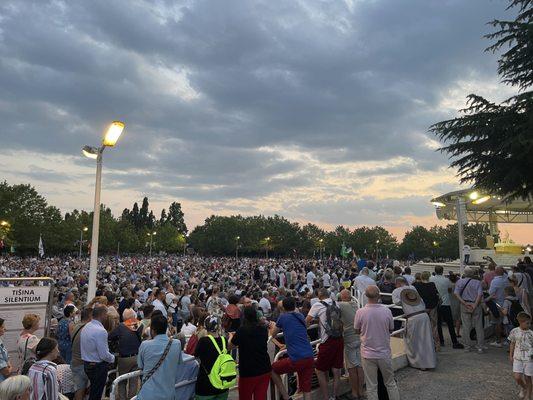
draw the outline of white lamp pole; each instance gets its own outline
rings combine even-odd
[[[92,236],[91,243],[89,279],[87,302],[94,298],[96,293],[97,268],[98,260],[99,227],[100,213],[101,178],[102,164],[102,153],[105,146],[101,146],[98,150],[96,162],[97,163],[96,174],[95,190],[93,214]]]
[[[87,298],[87,304],[95,297],[96,289],[98,262],[98,251],[99,231],[100,209],[101,180],[102,164],[102,153],[106,147],[114,147],[125,127],[124,123],[119,121],[113,121],[108,128],[104,136],[101,147],[84,146],[82,150],[83,154],[89,158],[96,159],[97,168],[96,169],[95,195],[94,202],[93,222],[90,259],[89,280]]]

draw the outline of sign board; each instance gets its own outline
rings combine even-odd
[[[45,336],[45,326],[47,322],[48,314],[49,299],[51,286],[18,286],[14,287],[0,287],[0,317],[4,319],[4,326],[6,330],[2,340],[8,352],[11,364],[17,369],[20,364],[17,341],[23,328],[22,323],[23,316],[29,313],[40,315],[40,320],[39,329],[34,333],[37,337],[41,338]]]

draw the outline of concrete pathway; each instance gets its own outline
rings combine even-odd
[[[398,371],[396,375],[402,400],[504,400],[518,399],[518,388],[512,377],[512,367],[508,359],[507,349],[490,348],[482,354],[475,352],[466,352],[462,350],[454,350],[446,345],[438,355],[438,367],[432,371],[421,371],[408,367]]]

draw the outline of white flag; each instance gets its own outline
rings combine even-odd
[[[38,245],[39,256],[42,257],[44,256],[44,248],[41,235],[40,234],[39,241],[39,247]]]

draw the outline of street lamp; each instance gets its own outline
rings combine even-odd
[[[379,245],[380,241],[378,238],[376,241],[376,263],[380,262],[379,261]]]
[[[89,280],[87,298],[88,303],[95,296],[96,290],[96,286],[98,262],[98,249],[99,231],[100,209],[101,180],[102,164],[102,156],[103,152],[106,147],[114,147],[119,138],[124,130],[125,124],[119,121],[113,121],[108,128],[104,136],[101,147],[85,146],[82,149],[82,153],[87,157],[96,160],[96,176],[93,220],[90,261]]]
[[[81,260],[82,252],[83,234],[83,232],[88,232],[88,227],[82,227],[84,228],[80,229],[80,235],[79,252],[79,257]]]
[[[8,222],[4,220],[3,220],[1,221],[0,222],[0,226],[7,227],[11,226],[10,225],[9,222]]]
[[[155,232],[149,233],[146,234],[150,237],[149,252],[149,253],[150,258],[152,254],[152,250],[153,236],[154,236],[158,233],[154,231]]]
[[[319,238],[319,255],[321,261],[322,259],[322,251],[323,241],[324,241],[322,237],[320,240]]]
[[[235,257],[237,261],[238,258],[238,254],[239,244],[240,236],[236,236],[235,238],[236,242],[236,250]]]

